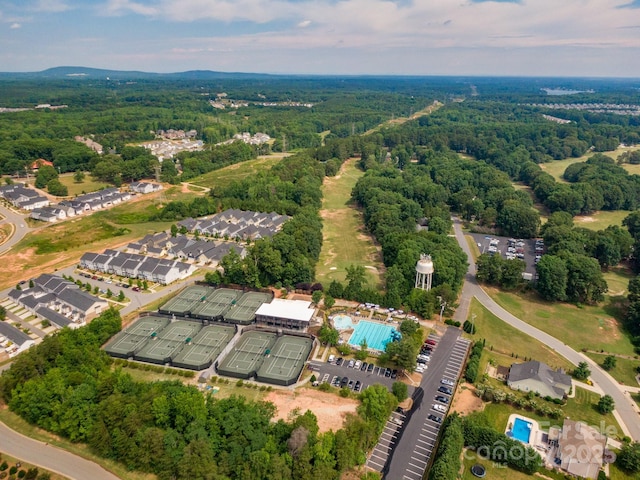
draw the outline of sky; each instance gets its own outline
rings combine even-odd
[[[75,66],[153,72],[176,72],[192,70],[294,74],[453,75],[640,77],[640,0],[0,0],[0,72],[37,71],[56,66]]]

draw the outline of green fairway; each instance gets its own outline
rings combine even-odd
[[[567,167],[573,163],[584,162],[594,155],[594,152],[589,152],[581,157],[562,160],[541,164],[540,167],[559,181],[565,183],[562,176]],[[633,147],[623,147],[610,152],[601,152],[606,156],[611,158],[617,160],[619,156],[626,152],[638,150],[640,147],[635,146]],[[622,167],[632,174],[636,174],[640,173],[640,165],[623,164]]]
[[[468,320],[474,322],[477,334],[468,337],[478,340],[484,338],[486,342],[485,352],[497,363],[504,366],[509,366],[513,363],[522,360],[517,360],[511,356],[517,354],[520,359],[527,357],[538,360],[543,361],[553,368],[563,367],[567,371],[573,368],[572,364],[542,343],[523,333],[504,322],[490,312],[474,298],[471,303]]]
[[[614,353],[633,355],[633,347],[627,335],[622,331],[621,326],[614,316],[620,314],[619,307],[615,301],[609,297],[600,305],[579,307],[566,303],[552,303],[541,300],[533,293],[517,293],[501,292],[492,288],[484,289],[504,308],[517,317],[559,339],[579,351],[583,349],[602,350]]]
[[[606,229],[608,226],[613,225],[622,226],[622,221],[632,212],[624,210],[615,210],[613,211],[599,211],[592,214],[591,215],[579,216],[574,217],[574,225],[596,231]]]
[[[270,169],[274,165],[280,161],[286,154],[279,153],[268,156],[262,156],[256,159],[234,164],[221,169],[212,171],[189,180],[190,183],[210,188],[245,178]]]
[[[608,286],[608,294],[610,297],[627,295],[628,287],[629,282],[634,276],[630,269],[618,266],[610,269],[606,272],[603,272],[603,276]]]
[[[326,177],[323,186],[323,205],[320,213],[323,219],[323,244],[317,268],[316,279],[327,286],[332,280],[344,281],[346,273],[346,268],[352,264],[365,266],[367,278],[370,285],[377,288],[382,282],[381,275],[384,267],[372,238],[365,230],[361,212],[351,203],[350,194],[357,181],[364,173],[356,167],[356,159],[350,159],[344,163],[338,175],[334,177]]]

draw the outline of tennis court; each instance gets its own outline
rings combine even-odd
[[[202,323],[191,321],[181,320],[179,321],[171,322],[168,326],[159,333],[158,336],[161,340],[176,341],[185,343],[192,340],[202,327]]]
[[[172,360],[172,364],[177,367],[198,370],[202,370],[209,367],[212,363],[231,340],[235,334],[235,328],[216,325],[203,327],[197,335],[192,340],[190,344],[185,344],[178,354]]]
[[[159,308],[160,313],[174,314],[183,316],[190,314],[193,310],[208,298],[214,290],[213,288],[199,285],[194,285],[187,288],[171,299]]]
[[[390,325],[361,320],[357,324],[348,342],[351,346],[360,347],[365,340],[368,349],[380,351],[384,351],[387,343],[400,338],[401,335],[394,326]]]
[[[255,318],[255,312],[263,303],[267,303],[271,301],[274,295],[268,293],[254,292],[246,292],[234,303],[224,315],[224,320],[231,323],[244,324],[249,324],[253,322]]]
[[[164,329],[169,324],[170,320],[164,317],[147,316],[139,318],[134,324],[130,326],[124,331],[126,334],[147,337],[151,336],[154,333],[158,333]]]
[[[225,357],[218,367],[218,371],[221,375],[225,375],[238,378],[249,378],[255,375],[257,371],[260,367],[266,355],[270,353],[271,348],[276,341],[276,334],[263,332],[251,331],[243,334],[240,339],[236,348]]]
[[[304,337],[285,335],[278,338],[272,349],[270,354],[265,358],[262,365],[258,370],[256,377],[258,381],[286,386],[296,382],[312,349],[312,339]]]
[[[127,359],[132,357],[143,348],[150,339],[149,336],[130,335],[125,332],[120,332],[105,346],[105,350],[110,356]]]
[[[184,344],[183,342],[175,340],[163,339],[156,337],[149,340],[142,350],[134,356],[135,360],[151,363],[160,364],[165,364],[170,362],[172,358]]]
[[[221,321],[225,312],[229,309],[230,305],[217,303],[212,303],[207,301],[203,301],[203,302],[195,304],[195,308],[191,311],[193,317],[209,320],[216,320]]]

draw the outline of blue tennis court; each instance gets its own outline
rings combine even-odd
[[[386,344],[401,336],[400,332],[397,331],[394,326],[376,323],[362,320],[356,325],[354,331],[349,340],[348,343],[353,346],[360,346],[365,339],[369,349],[384,351]]]

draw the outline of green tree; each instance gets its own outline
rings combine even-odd
[[[343,298],[344,292],[344,288],[342,284],[338,281],[337,280],[333,280],[329,285],[328,289],[327,290],[327,294],[331,295],[334,299],[337,298]]]
[[[172,238],[173,237],[176,237],[178,233],[179,230],[176,224],[172,224],[170,229]]]
[[[73,178],[75,183],[81,183],[84,181],[85,177],[85,173],[80,170],[78,170],[74,173]]]
[[[398,401],[398,402],[402,402],[403,401],[407,398],[408,394],[408,388],[406,384],[402,382],[394,382],[392,386],[392,392]]]
[[[117,299],[119,302],[123,302],[125,299],[125,295],[122,289],[119,293]]]
[[[629,473],[636,473],[640,472],[640,443],[636,442],[624,444],[617,457],[616,462],[623,470]]]
[[[322,299],[323,295],[323,292],[320,290],[315,290],[312,294],[312,302],[317,305],[319,304]]]
[[[331,345],[337,345],[339,340],[339,332],[328,324],[324,323],[321,327],[318,333],[318,337],[320,341],[324,344]]]
[[[602,367],[604,370],[609,371],[616,367],[617,361],[616,357],[612,355],[608,355],[610,356],[606,356],[603,362]]]
[[[68,196],[68,188],[64,185],[55,177],[46,184],[47,190],[51,195],[60,196]]]
[[[546,300],[555,301],[562,301],[566,299],[567,278],[568,272],[564,261],[562,258],[552,255],[543,255],[538,262],[537,267],[538,279],[536,283],[536,288],[541,297]]]
[[[0,321],[2,321],[6,320],[7,315],[7,311],[5,307],[1,305],[0,306]]]
[[[596,406],[597,410],[602,414],[607,414],[613,411],[615,407],[615,403],[613,399],[610,395],[605,395],[601,397]]]
[[[39,168],[36,176],[35,185],[38,188],[45,188],[51,180],[58,178],[58,174],[57,170],[53,167],[48,165],[44,165]]]
[[[324,303],[325,307],[329,309],[332,308],[335,303],[335,299],[330,295],[329,294],[325,294]]]
[[[497,217],[496,223],[505,235],[523,238],[531,238],[536,236],[540,225],[540,218],[539,213],[531,208],[527,205],[514,200],[505,202]]]
[[[588,366],[587,362],[580,362],[577,367],[573,370],[573,375],[577,380],[584,381],[590,376],[591,372]]]
[[[360,300],[366,282],[365,273],[365,268],[361,265],[352,265],[346,267],[346,277],[347,285],[344,291],[344,296],[349,299],[354,300]]]

